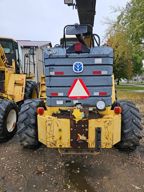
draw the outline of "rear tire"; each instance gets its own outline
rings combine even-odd
[[[121,136],[121,140],[117,145],[116,143],[115,147],[122,151],[134,151],[140,143],[139,144],[141,137],[142,139],[142,130],[141,119],[140,114],[138,109],[135,105],[134,103],[127,101],[118,101],[117,104],[118,105],[122,107],[122,113]]]
[[[19,103],[18,101],[19,110],[20,110],[22,105],[24,102],[24,100],[25,100],[30,99],[35,99],[39,97],[38,88],[38,84],[34,81],[29,80],[27,81],[26,82],[25,89],[24,98],[25,99],[21,101]]]
[[[44,103],[43,101],[39,99],[34,99],[36,100],[26,100],[22,106],[21,105],[21,109],[19,113],[18,120],[18,135],[21,145],[25,148],[32,148],[30,149],[38,148],[40,144],[38,140],[38,136],[37,119],[37,108],[40,107],[45,107]]]
[[[26,81],[25,92],[24,98],[25,100],[28,99],[34,99],[38,98],[38,86],[36,82],[34,81],[28,80],[30,81]]]
[[[5,99],[1,100],[0,101],[0,142],[4,142],[7,141],[12,138],[15,134],[17,130],[17,125],[16,127],[18,116],[18,107],[14,102],[9,100],[3,100]]]

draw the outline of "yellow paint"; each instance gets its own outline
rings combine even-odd
[[[7,59],[4,51],[1,45],[0,46],[0,68],[3,67],[4,69],[5,65],[7,65]]]
[[[3,72],[5,76],[4,83],[4,90],[0,93],[0,97],[15,101],[16,102],[22,101],[24,100],[25,88],[26,83],[26,79],[33,79],[34,75],[32,74],[31,73],[28,77],[26,74],[16,74],[16,68],[15,60],[12,60],[12,65],[8,65],[8,62],[3,48],[0,45],[0,71],[2,71]],[[34,91],[32,95],[32,98],[37,98],[37,93]],[[6,38],[9,40],[11,40],[16,43],[13,39]],[[2,37],[1,39],[3,39]],[[4,39],[6,39],[5,37]]]
[[[78,121],[83,119],[83,112],[80,111],[80,109],[74,109],[72,115],[73,115],[75,120],[76,120],[77,123]]]
[[[6,56],[5,55],[3,48],[0,45],[0,71],[3,71],[5,75],[4,84],[4,90],[0,95],[2,98],[6,98],[12,100],[14,100],[16,102],[22,101],[24,99],[24,95],[25,87],[26,76],[22,74],[15,74],[16,69],[15,68],[15,63],[14,59],[11,66],[8,65]]]
[[[7,88],[7,92],[6,92],[8,96],[12,97],[15,102],[18,102],[23,100],[24,98],[25,89],[26,75],[18,74],[11,74],[9,78],[8,86]]]
[[[39,141],[46,145],[50,148],[70,148],[70,121],[66,119],[57,119],[56,117],[48,116],[38,116],[38,135]]]
[[[46,144],[47,142],[47,138],[46,140],[47,136],[46,138],[47,134],[47,125],[46,121],[47,123],[47,118],[46,118],[43,116],[38,116],[38,138],[41,143]]]
[[[50,148],[71,148],[70,141],[70,119],[60,119],[56,117],[52,117],[52,116],[47,114],[50,113],[46,110],[43,116],[38,116],[38,133],[39,141],[46,145]],[[89,119],[88,122],[88,145],[89,149],[95,148],[95,133],[96,128],[101,128],[101,148],[112,148],[112,146],[120,141],[121,129],[121,115],[116,115],[113,110],[108,110],[109,114],[102,117],[98,119]],[[79,135],[79,137],[83,140],[87,140],[84,135]]]
[[[119,142],[121,138],[121,115],[116,115],[112,110],[110,115],[107,115],[102,118],[97,119],[93,119],[89,121],[89,141],[88,141],[90,149],[91,148],[95,148],[95,128],[101,128],[101,134],[102,148],[112,148],[112,146]]]
[[[113,119],[111,118],[104,117],[106,118],[103,118],[95,120],[94,119],[89,121],[89,134],[88,138],[89,137],[88,141],[89,145],[89,148],[95,148],[95,129],[97,128],[101,128],[101,144],[102,144],[101,148],[112,148],[113,143],[112,139],[113,129]]]
[[[116,99],[115,86],[114,75],[112,75],[112,103],[114,103]]]
[[[46,86],[45,77],[43,74],[41,77],[40,86],[39,97],[45,100],[46,100]]]
[[[118,143],[121,139],[121,115],[115,115],[114,121],[113,136],[113,144],[114,144]]]
[[[89,34],[88,36],[85,36],[84,39],[85,42],[88,47],[89,47],[93,46],[93,42],[94,43],[92,38]]]

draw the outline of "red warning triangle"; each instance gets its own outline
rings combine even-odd
[[[90,95],[89,91],[82,79],[75,79],[68,93],[68,97],[72,99],[87,99]]]

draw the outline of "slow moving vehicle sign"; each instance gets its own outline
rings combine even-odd
[[[87,99],[90,95],[89,91],[82,79],[75,79],[68,93],[68,97],[72,99]]]

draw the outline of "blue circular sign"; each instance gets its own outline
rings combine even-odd
[[[82,62],[75,62],[73,65],[73,71],[76,73],[82,73],[84,69],[84,66]]]

